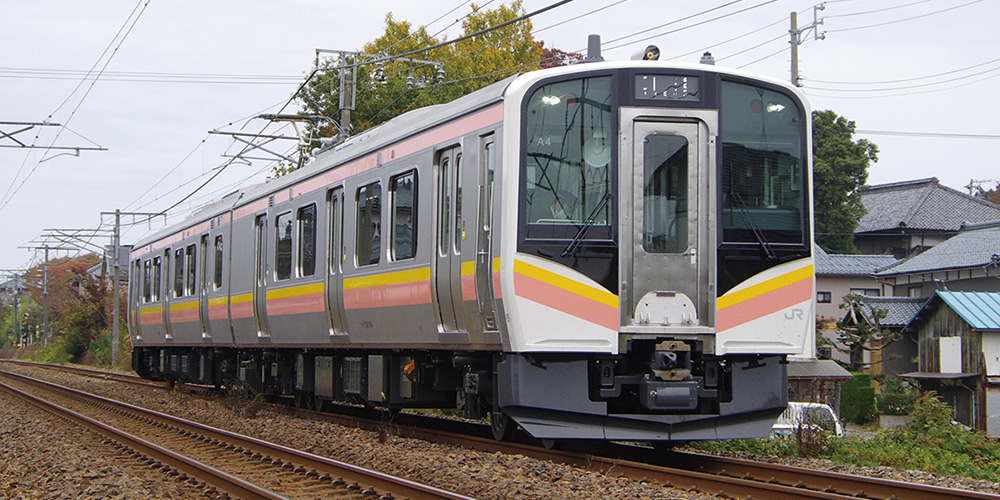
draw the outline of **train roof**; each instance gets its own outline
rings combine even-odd
[[[353,136],[342,143],[322,151],[307,165],[278,179],[272,179],[224,195],[222,199],[207,204],[195,210],[183,220],[142,238],[135,244],[136,248],[153,243],[198,224],[263,198],[327,171],[332,165],[344,164],[411,135],[449,121],[503,100],[509,92],[519,96],[541,78],[594,71],[643,67],[647,68],[719,73],[758,80],[784,87],[798,96],[804,104],[806,99],[799,89],[783,81],[753,73],[718,66],[670,61],[645,61],[627,60],[579,64],[517,74],[449,102],[421,108],[404,113],[384,123]]]

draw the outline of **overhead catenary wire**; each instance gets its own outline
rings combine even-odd
[[[56,134],[49,146],[55,144],[62,132],[73,118],[93,89],[95,85],[131,32],[144,12],[151,0],[140,0],[129,15],[125,22],[102,53],[89,72],[59,106],[48,116],[49,120],[70,100],[89,78],[102,59],[105,59],[104,63],[97,72],[88,88],[70,113],[69,117],[63,120],[63,125]],[[27,161],[27,154],[24,161],[0,201],[0,213],[6,207],[31,177],[41,164],[50,148],[45,147],[39,159],[25,177],[17,185],[17,179]],[[119,41],[108,56],[108,49],[114,44],[115,40]]]
[[[828,33],[845,32],[886,26],[894,24],[916,20],[944,13],[969,6],[983,1],[985,0],[973,0],[973,1],[944,9],[907,18],[868,25],[836,29],[831,29],[825,31]]]

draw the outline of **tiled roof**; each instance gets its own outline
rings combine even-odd
[[[973,329],[984,330],[1000,330],[1000,292],[960,292],[938,291],[936,295],[946,302],[950,308],[962,317]]]
[[[820,275],[845,276],[868,276],[874,274],[877,270],[894,264],[896,260],[892,255],[832,255],[828,254],[815,244],[815,274]]]
[[[876,276],[889,276],[920,273],[937,270],[952,269],[962,269],[986,266],[1000,259],[1000,221],[989,223],[967,225],[965,230],[928,250],[896,265],[877,272]]]
[[[902,327],[910,323],[915,316],[923,307],[929,299],[928,297],[864,297],[864,304],[878,310],[886,310],[887,314],[885,318],[880,319],[879,324],[884,327]],[[862,315],[869,324],[873,324],[873,319],[869,307],[863,307],[861,310]]]
[[[937,177],[865,187],[861,192],[862,202],[868,212],[859,223],[856,233],[862,233],[904,228],[909,230],[958,231],[965,222],[982,222],[1000,219],[1000,206],[941,185]]]

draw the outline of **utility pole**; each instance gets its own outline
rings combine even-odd
[[[50,246],[47,242],[43,242],[40,246],[32,246],[20,247],[31,250],[44,250],[43,275],[42,284],[43,306],[43,336],[47,341],[51,336],[51,330],[49,320],[49,305],[48,282],[49,260],[49,250],[63,250],[68,251],[77,249],[72,247]]]
[[[121,215],[131,216],[135,224],[135,217],[144,217],[148,220],[162,216],[166,221],[166,214],[161,212],[154,213],[144,212],[125,212],[117,209],[113,212],[101,212],[102,219],[106,216],[114,215],[114,228],[112,233],[113,253],[113,261],[112,294],[113,306],[112,329],[112,366],[117,365],[119,346],[120,314],[120,263],[121,253],[120,235]]]
[[[385,59],[378,55],[344,50],[316,49],[315,70],[320,71],[324,70],[320,67],[320,53],[338,54],[339,60],[339,66],[333,69],[339,69],[340,73],[339,105],[341,112],[340,128],[344,134],[349,135],[350,129],[351,111],[355,108],[356,86],[356,71],[359,66],[372,63],[370,62],[360,62],[359,58],[380,59]],[[444,77],[443,62],[423,60],[402,57],[392,59],[392,61],[431,65],[437,69],[437,81],[442,81]],[[377,82],[385,83],[385,79],[382,73],[382,63],[378,61],[378,68],[375,73]],[[408,84],[413,85],[413,78],[411,75],[408,79]],[[348,63],[348,58],[353,58],[353,63]]]
[[[790,13],[790,28],[789,32],[790,36],[791,56],[791,83],[797,87],[801,87],[801,80],[799,72],[799,65],[798,48],[802,41],[802,35],[807,33],[813,29],[814,40],[821,40],[825,39],[825,32],[820,33],[817,27],[823,24],[823,19],[818,18],[818,11],[825,10],[825,3],[813,6],[814,20],[811,24],[798,29],[797,12],[794,11]]]

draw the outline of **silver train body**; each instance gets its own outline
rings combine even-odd
[[[144,377],[222,385],[238,380],[260,392],[310,406],[342,401],[392,408],[422,407],[459,408],[469,417],[489,417],[499,439],[518,426],[537,438],[671,441],[764,436],[786,405],[786,358],[802,351],[813,331],[810,110],[797,89],[778,81],[713,66],[634,61],[584,64],[520,74],[449,103],[412,111],[320,154],[308,166],[276,180],[234,193],[136,244],[131,257],[130,325],[134,369]]]

